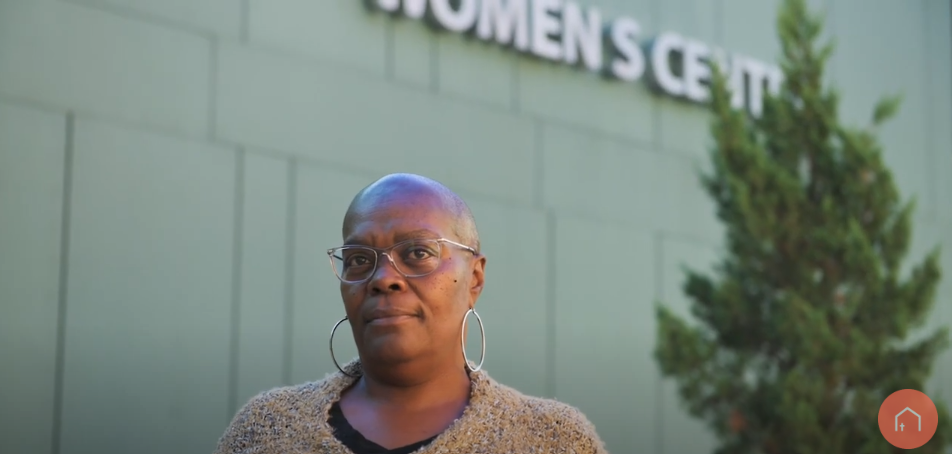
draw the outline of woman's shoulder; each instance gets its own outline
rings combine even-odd
[[[266,409],[273,410],[305,400],[314,395],[319,387],[319,382],[308,382],[305,383],[287,386],[280,386],[267,389],[251,397],[244,406],[245,409]]]
[[[522,432],[526,439],[542,438],[548,441],[557,442],[564,446],[573,446],[578,448],[577,452],[592,453],[604,453],[604,446],[593,425],[588,418],[579,408],[556,399],[527,395],[513,388],[489,379],[486,388],[485,403],[490,410],[498,415],[497,421],[508,426],[509,430]]]
[[[590,424],[587,418],[581,410],[572,405],[553,398],[540,397],[525,394],[511,387],[497,382],[493,382],[491,393],[497,406],[513,411],[512,415],[517,415],[521,418],[528,418],[563,423],[574,423],[582,425]]]
[[[242,410],[246,412],[265,411],[272,414],[281,413],[286,409],[296,413],[298,408],[303,405],[312,406],[332,394],[336,383],[339,379],[335,375],[330,375],[324,379],[292,385],[274,387],[260,392],[249,399]]]
[[[286,421],[300,413],[301,408],[312,405],[319,395],[317,383],[313,382],[298,385],[275,387],[258,393],[246,401],[234,416],[229,429],[230,431],[254,433],[263,430],[286,425]]]
[[[309,440],[315,443],[327,438],[329,433],[326,424],[326,413],[336,382],[332,376],[323,380],[290,386],[275,387],[259,393],[248,400],[238,411],[218,443],[216,454],[239,454],[269,452],[285,452],[284,444],[292,441]]]

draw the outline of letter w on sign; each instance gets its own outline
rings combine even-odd
[[[422,19],[426,11],[426,6],[427,0],[400,0],[369,0],[372,2],[380,9],[394,14],[400,10],[401,2],[403,5],[403,13],[407,16],[414,19]]]

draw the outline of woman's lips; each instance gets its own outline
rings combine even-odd
[[[368,322],[369,325],[375,325],[379,326],[384,325],[393,325],[405,323],[417,317],[410,315],[393,315],[391,316],[386,316],[378,317],[373,319]]]

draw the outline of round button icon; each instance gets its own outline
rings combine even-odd
[[[937,410],[932,400],[922,392],[911,389],[904,389],[895,392],[886,398],[879,410],[878,419],[880,431],[888,442],[894,446],[903,449],[914,449],[922,446],[930,440],[936,432],[938,424]]]

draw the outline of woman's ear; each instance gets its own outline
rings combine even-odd
[[[472,278],[470,292],[472,297],[471,301],[471,305],[474,306],[484,287],[485,279],[485,268],[487,260],[485,256],[481,255],[474,260],[472,274]]]

